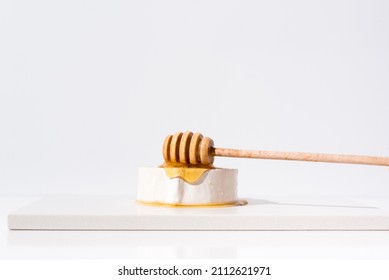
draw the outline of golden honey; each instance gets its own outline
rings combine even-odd
[[[201,179],[201,178],[207,171],[211,169],[215,169],[216,168],[212,165],[195,165],[176,163],[166,163],[166,162],[159,167],[164,168],[165,173],[170,179],[175,178],[179,178],[187,182],[192,184]]]
[[[239,206],[243,206],[248,204],[248,200],[240,199],[235,201],[223,203],[215,203],[195,204],[191,204],[193,205],[187,204],[176,204],[157,202],[148,202],[137,200],[136,199],[136,203],[143,205],[158,207],[165,207],[170,208],[174,207],[187,208],[209,208],[226,207]]]

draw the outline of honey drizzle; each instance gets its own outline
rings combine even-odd
[[[201,178],[207,171],[211,169],[215,169],[216,168],[212,165],[195,165],[176,163],[166,163],[166,162],[159,167],[164,168],[165,173],[170,179],[175,178],[179,178],[187,182],[192,184],[196,182],[201,179]]]

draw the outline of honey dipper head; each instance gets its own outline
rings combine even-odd
[[[203,137],[203,135],[199,133],[185,132],[186,133],[178,132],[173,135],[168,135],[165,139],[163,146],[163,156],[166,163],[176,163],[196,165],[210,165],[214,162],[213,147],[213,140],[208,137]]]

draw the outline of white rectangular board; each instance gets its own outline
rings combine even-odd
[[[249,204],[245,206],[203,208],[155,207],[136,204],[133,198],[122,196],[55,196],[39,200],[8,215],[8,227],[13,230],[389,230],[389,212],[373,205],[363,205],[352,200],[332,198],[276,198],[248,199]]]

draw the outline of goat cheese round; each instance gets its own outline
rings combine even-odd
[[[221,168],[211,169],[207,171],[195,182],[189,183],[180,177],[172,178],[168,177],[163,167],[154,168],[143,167],[139,168],[138,181],[137,201],[147,204],[172,205],[179,206],[206,206],[234,204],[238,201],[237,192],[237,175],[238,171],[235,169],[227,169]]]

